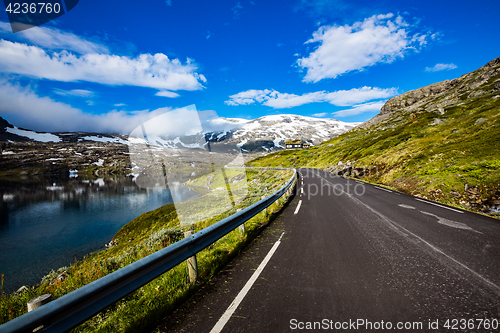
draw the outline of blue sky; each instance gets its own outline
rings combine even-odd
[[[278,1],[246,0],[230,1],[150,0],[146,2],[81,0],[74,9],[54,21],[16,34],[11,33],[6,12],[0,10],[0,115],[18,126],[43,131],[89,131],[123,133],[159,113],[193,104],[201,111],[209,111],[219,116],[252,119],[266,115],[291,114],[338,119],[344,121],[365,121],[375,116],[388,98],[429,84],[458,77],[482,66],[500,55],[498,39],[498,20],[500,1],[388,1],[298,0]]]

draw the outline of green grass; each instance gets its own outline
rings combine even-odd
[[[249,188],[246,198],[231,210],[190,226],[181,226],[173,204],[163,206],[155,210],[141,215],[120,229],[112,240],[118,244],[111,248],[91,254],[82,260],[53,272],[42,279],[41,283],[19,294],[4,295],[1,290],[0,303],[0,324],[26,313],[26,304],[29,300],[46,293],[51,293],[54,300],[64,295],[163,248],[183,238],[183,232],[188,229],[198,231],[236,212],[236,208],[243,208],[261,199],[262,195],[268,195],[285,184],[292,175],[291,171],[277,171],[273,170],[259,171],[248,170],[246,175]],[[248,243],[277,213],[285,200],[280,198],[279,203],[273,204],[268,210],[258,214],[245,223],[247,234],[241,235],[236,229],[198,254],[199,279],[195,285],[190,285],[185,262],[179,265],[76,328],[73,332],[140,332],[154,329],[160,321],[216,273]],[[57,281],[56,277],[65,271],[67,275],[65,281]]]

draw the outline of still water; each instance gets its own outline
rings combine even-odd
[[[33,285],[39,283],[42,277],[54,269],[68,265],[89,253],[104,248],[104,244],[109,242],[117,231],[124,225],[139,215],[172,202],[172,195],[169,189],[147,190],[139,188],[130,177],[117,177],[89,180],[74,178],[63,179],[51,177],[18,183],[0,180],[0,273],[5,274],[4,291],[13,292],[23,285]],[[186,187],[180,185],[175,190],[185,201],[197,196]]]

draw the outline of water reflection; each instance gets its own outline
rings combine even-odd
[[[114,177],[95,179],[82,179],[78,177],[48,177],[35,179],[22,183],[17,183],[7,180],[0,180],[0,243],[3,249],[0,256],[0,273],[5,274],[4,291],[14,291],[22,285],[38,283],[43,275],[47,274],[50,270],[69,265],[76,258],[80,259],[84,255],[102,248],[122,226],[142,213],[172,202],[172,193],[166,189],[149,190],[140,188],[132,181],[131,177]],[[186,187],[181,185],[175,188],[176,195],[188,200],[197,196]]]

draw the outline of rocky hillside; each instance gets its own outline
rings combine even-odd
[[[283,151],[257,159],[252,164],[258,166],[307,166],[325,169],[337,173],[360,177],[372,182],[386,185],[406,193],[477,211],[495,214],[500,213],[500,128],[500,57],[475,71],[453,80],[448,80],[402,94],[387,101],[379,115],[348,132],[306,151]]]
[[[380,114],[362,125],[365,128],[391,117],[392,113],[397,112],[420,112],[424,111],[437,113],[443,115],[446,107],[463,105],[472,100],[476,100],[484,95],[492,94],[491,99],[499,98],[500,94],[500,81],[497,80],[500,73],[500,57],[491,61],[484,66],[473,72],[465,74],[458,78],[451,80],[447,80],[414,90],[392,98],[382,107]]]

